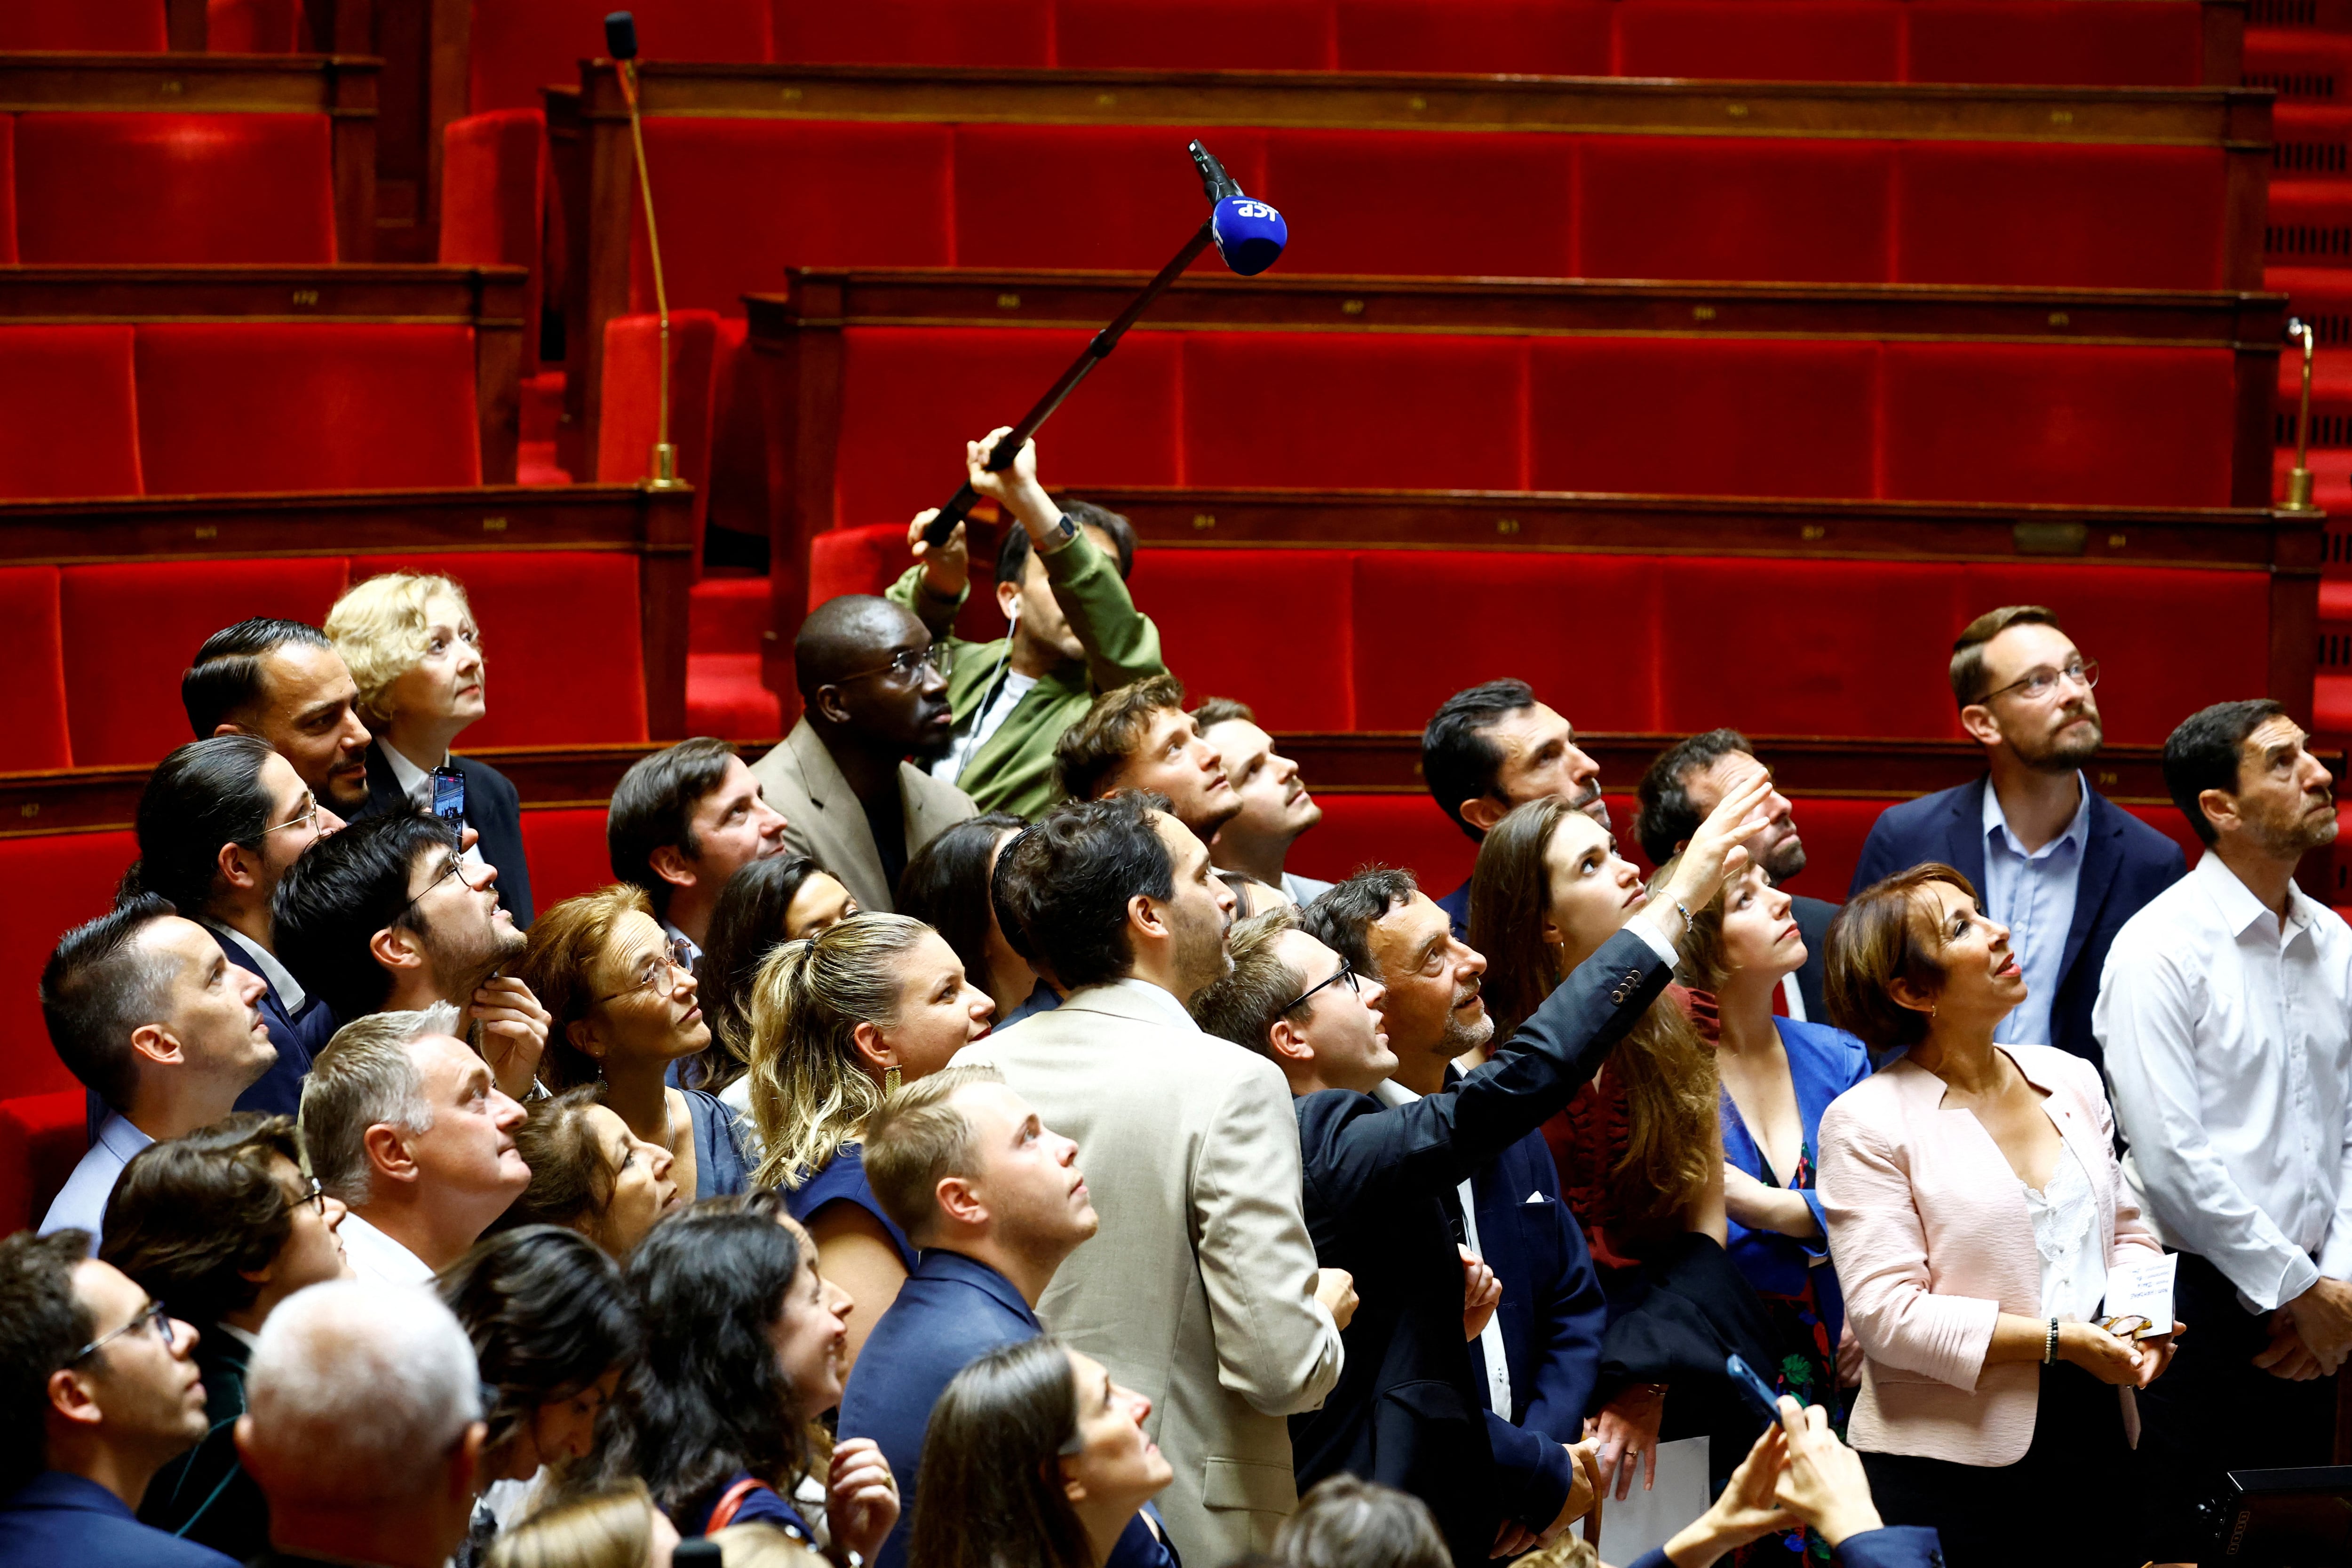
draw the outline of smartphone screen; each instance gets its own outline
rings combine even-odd
[[[439,768],[433,773],[433,815],[447,820],[463,820],[467,802],[463,773],[453,768]]]

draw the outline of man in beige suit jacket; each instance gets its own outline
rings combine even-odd
[[[751,767],[768,802],[784,814],[786,849],[807,856],[844,884],[866,912],[893,911],[896,883],[907,859],[950,825],[977,814],[971,797],[904,760],[941,755],[951,738],[952,717],[929,632],[915,616],[882,597],[844,595],[819,606],[802,626],[793,651],[804,716],[789,736]]]
[[[1024,947],[1069,989],[1064,1004],[963,1048],[956,1063],[992,1062],[1055,1129],[1080,1143],[1101,1231],[1063,1268],[1037,1307],[1042,1322],[1153,1401],[1148,1428],[1176,1470],[1158,1502],[1178,1550],[1189,1563],[1221,1564],[1247,1551],[1265,1552],[1297,1500],[1286,1416],[1318,1408],[1342,1369],[1341,1330],[1355,1303],[1346,1272],[1318,1269],[1301,1213],[1301,1160],[1286,1084],[1269,1060],[1202,1033],[1185,1012],[1185,999],[1223,974],[1234,897],[1213,876],[1205,847],[1152,796],[1125,795],[1058,807],[1006,848],[999,878]]]

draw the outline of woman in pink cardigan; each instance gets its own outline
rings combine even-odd
[[[1833,1101],[1822,1120],[1818,1188],[1850,1324],[1867,1359],[1850,1428],[1886,1522],[1937,1527],[1949,1564],[2138,1565],[2127,1465],[2137,1426],[2133,1392],[2161,1373],[2171,1354],[2170,1335],[2135,1343],[2097,1326],[2110,1266],[2161,1251],[2122,1184],[2102,1080],[2091,1064],[2045,1045],[1994,1045],[1994,1028],[2026,994],[2007,929],[1983,917],[1968,879],[1948,866],[1922,865],[1875,884],[1846,904],[1831,929],[1825,983],[1831,1019],[1879,1050],[1906,1053]]]

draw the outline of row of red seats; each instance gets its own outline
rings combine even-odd
[[[162,52],[171,47],[167,0],[12,0],[0,10],[0,51]],[[205,0],[208,50],[217,53],[287,53],[302,48],[308,42],[303,0]]]
[[[291,322],[230,321],[85,325],[0,325],[0,499],[45,499],[475,485],[482,481],[474,334],[468,326],[342,321]]]
[[[0,568],[0,660],[11,672],[10,722],[0,730],[0,773],[152,763],[190,738],[178,697],[180,673],[206,636],[247,616],[282,616],[318,625],[349,584],[395,569],[439,572],[464,583],[484,632],[491,696],[488,713],[465,737],[475,747],[645,741],[648,733],[636,557],[626,553],[559,551],[150,562]]]

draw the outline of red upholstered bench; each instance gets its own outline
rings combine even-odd
[[[1327,70],[1336,66],[1329,0],[1055,0],[1055,63],[1066,67],[1145,67],[1157,68]]]
[[[1284,272],[1517,277],[1570,276],[1580,272],[1576,255],[1578,138],[1550,134],[1431,135],[1412,132],[1265,131],[1265,178],[1255,185],[1237,173],[1244,185],[1285,211],[1292,236],[1280,267]],[[1124,263],[1157,268],[1182,225],[1156,224],[1158,260]],[[1431,203],[1420,218],[1400,223],[1401,203]],[[1158,166],[1166,163],[1166,134],[1159,132]],[[1220,130],[1213,140],[1222,159],[1229,132]],[[1667,276],[1654,273],[1606,272],[1601,276]]]
[[[1171,132],[1163,127],[1095,126],[1075,138],[1066,127],[1011,124],[970,124],[954,127],[952,240],[955,265],[971,268],[1039,266],[1157,271],[1203,216],[1199,184],[1181,173],[1170,179]],[[1219,128],[1213,135],[1217,156],[1244,188],[1275,199],[1266,153],[1269,133],[1247,128]],[[1054,214],[1051,260],[1041,258],[1037,237],[1023,211]],[[1294,249],[1286,253],[1285,270],[1317,270]],[[1223,272],[1216,256],[1204,253],[1194,268]],[[1410,241],[1410,235],[1391,231],[1387,242]],[[1293,233],[1306,235],[1311,225],[1300,220]],[[1521,211],[1521,220],[1538,220],[1538,215]],[[784,252],[796,261],[803,247]]]
[[[77,1087],[74,1090],[0,1100],[0,1234],[13,1233],[37,1224],[89,1146],[86,1092]]]
[[[1599,76],[1612,74],[1612,21],[1622,6],[1613,0],[1485,0],[1471,5],[1458,0],[1336,0],[1339,68],[1353,71],[1423,71]]]
[[[1433,898],[1443,898],[1468,877],[1477,848],[1424,793],[1380,795],[1318,795],[1325,813],[1321,824],[1297,841],[1285,864],[1289,870],[1325,880],[1342,880],[1364,864],[1378,863],[1409,868]],[[1316,781],[1305,779],[1311,792]]]
[[[143,491],[139,449],[133,328],[127,324],[58,326],[36,325],[0,327],[0,499],[137,496]]]
[[[115,53],[162,52],[168,48],[165,0],[16,0],[0,9],[0,51],[53,51]]]
[[[1633,77],[1690,77],[1748,80],[1832,80],[1889,82],[1903,79],[1904,16],[1916,7],[1885,4],[1880,0],[1784,0],[1760,5],[1751,0],[1642,0],[1617,7],[1614,71]]]
[[[525,809],[520,816],[526,855],[529,861],[535,900],[541,910],[567,898],[591,891],[613,881],[606,836],[607,811],[602,806]]]
[[[2204,149],[2155,146],[2069,146],[2063,156],[2035,144],[1919,142],[1903,143],[1896,154],[1897,209],[1892,276],[1897,281],[2212,289],[2223,287],[2222,238],[2227,212],[2222,158]]]
[[[1168,667],[1184,681],[1190,700],[1219,695],[1243,700],[1268,729],[1316,731],[1356,728],[1350,679],[1354,648],[1349,556],[1338,552],[1157,550],[1140,552],[1130,583],[1135,602],[1158,626]]]
[[[543,110],[535,107],[497,110],[454,121],[446,129],[443,141],[442,211],[437,256],[445,264],[519,265],[529,269],[524,296],[524,374],[531,374],[539,364],[539,327],[549,288],[542,259],[547,217],[549,168]]]
[[[39,975],[58,938],[68,929],[105,912],[110,907],[116,884],[137,853],[132,834],[126,830],[0,839],[0,879],[19,889],[38,889],[38,897],[19,897],[0,905],[0,1099],[81,1090],[50,1047],[37,1000]]]
[[[597,479],[601,482],[634,483],[653,477],[653,452],[658,430],[663,354],[658,315],[616,317],[607,324],[603,372]],[[710,487],[713,406],[719,321],[715,312],[698,310],[672,312],[668,352],[670,439],[677,449],[677,478],[694,487],[692,560],[698,577]]]
[[[826,0],[773,0],[773,58],[779,61],[817,63],[875,63],[984,66],[1043,66],[1052,64],[1052,0],[862,0],[847,6]]]
[[[0,568],[0,663],[9,670],[9,723],[0,727],[0,773],[58,769],[71,765],[59,615],[59,571],[53,565]]]
[[[315,263],[338,259],[330,125],[325,115],[296,113],[26,112],[14,116],[15,255],[6,258],[27,263]]]
[[[579,60],[606,55],[603,17],[616,7],[601,0],[473,0],[467,45],[467,102],[470,113],[509,109],[539,110],[543,85],[577,83]],[[769,0],[632,0],[642,54],[646,58],[720,62],[758,62],[772,58],[772,30]]]
[[[2205,47],[2200,7],[2187,5],[2085,5],[2069,0],[1936,0],[1935,4],[1902,5],[1909,34],[1906,79],[1918,82],[2047,84],[2084,86],[2218,85],[2204,77]]]

